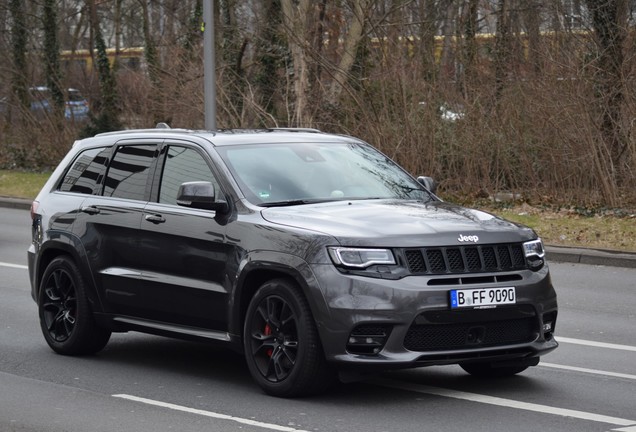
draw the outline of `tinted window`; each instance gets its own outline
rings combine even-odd
[[[100,176],[103,175],[103,168],[107,165],[110,148],[97,148],[81,152],[65,176],[59,188],[62,191],[89,194],[93,193]]]
[[[164,165],[160,188],[159,199],[161,203],[176,204],[178,190],[180,185],[185,182],[198,181],[207,181],[216,185],[216,182],[208,165],[201,155],[193,149],[185,147],[174,146],[170,146],[167,153]]]
[[[103,195],[106,196],[139,200],[144,200],[149,170],[155,155],[156,145],[137,145],[135,146],[125,146],[119,147],[111,162],[105,182],[104,191]]]

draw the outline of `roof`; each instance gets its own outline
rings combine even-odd
[[[197,137],[202,138],[217,146],[230,145],[268,143],[329,142],[362,142],[350,136],[325,133],[316,129],[302,128],[280,128],[258,129],[229,129],[206,131],[207,130],[172,129],[163,124],[159,124],[157,128],[151,129],[134,129],[103,133],[87,140],[92,140],[109,137],[132,138],[141,139],[155,137],[182,139],[188,137]]]

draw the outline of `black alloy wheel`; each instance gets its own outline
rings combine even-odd
[[[279,296],[272,295],[262,300],[256,310],[257,314],[253,317],[250,335],[253,356],[256,366],[263,377],[273,383],[280,382],[287,378],[295,366],[298,353],[298,335],[297,324],[298,318],[286,300]]]
[[[244,334],[244,345],[247,363],[253,377],[267,394],[282,397],[291,397],[318,393],[325,390],[333,381],[334,375],[326,363],[314,321],[306,300],[297,285],[287,279],[277,279],[268,282],[261,286],[251,301],[247,311]]]
[[[77,306],[77,296],[74,282],[72,276],[63,268],[57,268],[52,271],[43,287],[43,295],[44,299],[41,306],[43,311],[43,319],[50,338],[56,342],[62,343],[68,340],[71,336],[74,330],[76,322]]]
[[[68,355],[76,355],[93,354],[104,348],[110,338],[111,332],[96,325],[86,295],[86,286],[77,266],[71,259],[65,256],[60,256],[52,261],[47,267],[41,279],[38,302],[41,330],[46,341],[55,352]]]

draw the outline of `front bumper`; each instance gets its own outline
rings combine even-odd
[[[483,274],[483,280],[487,282],[468,285],[444,284],[444,277],[412,276],[397,280],[387,280],[343,274],[330,265],[316,265],[313,270],[321,286],[318,294],[328,310],[315,317],[327,360],[339,367],[371,368],[386,369],[450,364],[478,361],[498,361],[532,359],[554,350],[558,345],[553,336],[557,314],[557,302],[547,266],[536,272],[525,270],[509,274]],[[517,301],[515,305],[498,306],[492,309],[450,310],[449,290],[454,289],[505,287],[516,287]],[[544,321],[551,323],[550,330],[544,329]],[[450,284],[458,278],[448,278]]]

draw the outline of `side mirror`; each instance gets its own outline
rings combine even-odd
[[[424,176],[421,176],[417,177],[418,182],[423,186],[429,191],[435,194],[438,186],[438,184],[432,177]]]
[[[224,212],[230,209],[226,201],[217,201],[214,186],[212,183],[203,181],[197,181],[195,182],[187,182],[180,185],[177,196],[177,204],[181,206],[192,208]]]

